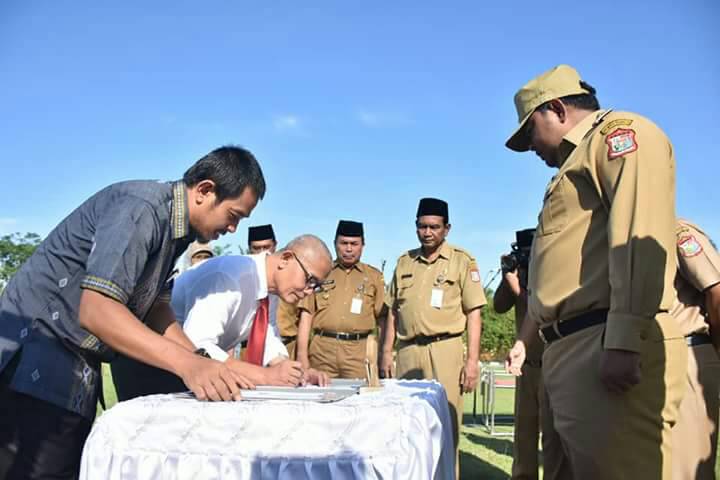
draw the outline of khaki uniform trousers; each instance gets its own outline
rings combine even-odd
[[[404,379],[434,379],[441,383],[446,392],[452,425],[456,462],[456,472],[458,472],[459,465],[458,460],[459,429],[462,424],[463,406],[463,400],[460,388],[460,376],[464,363],[464,343],[462,337],[457,337],[435,342],[426,345],[417,345],[400,341],[397,354],[397,378]]]
[[[353,378],[366,379],[367,339],[355,340],[344,340],[314,335],[311,341],[308,353],[311,367],[326,373],[332,378]],[[375,362],[377,360],[369,359]]]
[[[689,347],[686,390],[680,408],[679,420],[672,430],[673,454],[673,480],[702,480],[715,478],[714,473],[718,435],[718,419],[720,404],[718,396],[720,392],[720,360],[712,344]]]
[[[516,379],[516,388],[515,401],[512,479],[522,480],[529,479],[537,480],[539,476],[539,466],[538,443],[542,431],[543,475],[544,480],[572,480],[569,462],[564,452],[560,438],[554,428],[552,417],[552,412],[547,401],[547,396],[542,379],[542,371],[540,367],[525,364],[522,368],[522,375]]]
[[[671,316],[663,313],[658,315],[650,327],[641,352],[642,381],[624,394],[611,394],[601,382],[599,375],[604,325],[593,326],[547,345],[543,358],[543,376],[553,414],[554,426],[561,439],[575,478],[584,480],[645,479],[670,479],[672,475],[671,448],[671,428],[677,419],[679,406],[686,388],[687,346],[677,324]]]
[[[565,451],[560,437],[554,426],[553,417],[553,413],[549,402],[546,388],[543,388],[543,395],[541,403],[542,446],[543,454],[543,480],[574,480],[570,466],[569,459]]]
[[[538,443],[540,438],[541,412],[541,405],[544,401],[544,387],[542,381],[541,367],[525,364],[522,368],[522,375],[516,378],[514,413],[514,434],[513,449],[512,480],[537,480],[539,467]]]
[[[291,341],[285,345],[288,352],[289,358],[291,360],[296,360],[296,340]]]

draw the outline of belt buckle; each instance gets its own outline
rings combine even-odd
[[[543,332],[543,330],[544,329],[540,328],[538,330],[538,335],[543,343],[543,344],[547,345],[548,343],[548,342]]]

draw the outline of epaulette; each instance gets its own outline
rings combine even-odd
[[[463,255],[473,262],[475,261],[475,258],[467,251],[459,247],[452,245],[450,245],[450,246],[454,252],[459,253]]]
[[[372,265],[364,263],[363,264],[371,270],[380,275],[382,275],[382,272],[377,268]]]
[[[604,136],[614,132],[619,129],[625,129],[632,128],[637,123],[642,123],[646,121],[646,119],[640,115],[632,112],[622,111],[615,111],[611,109],[599,116],[593,124],[593,128],[599,127],[599,133]]]
[[[421,254],[421,248],[416,248],[407,251],[404,253],[399,257],[398,261],[404,257],[414,258],[415,257]]]

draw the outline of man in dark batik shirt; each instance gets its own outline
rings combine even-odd
[[[221,147],[202,158],[177,182],[130,181],[114,184],[98,192],[65,218],[48,236],[7,285],[0,299],[0,478],[77,478],[82,448],[95,415],[101,377],[100,362],[112,360],[117,352],[176,374],[199,399],[230,400],[237,396],[239,388],[253,386],[222,363],[193,353],[195,348],[177,323],[169,303],[172,282],[168,280],[176,260],[193,240],[208,241],[235,230],[240,219],[247,217],[265,193],[265,181],[259,165],[250,151],[235,147]]]

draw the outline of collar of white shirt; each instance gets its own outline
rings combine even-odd
[[[267,266],[267,260],[268,252],[261,252],[261,253],[248,256],[256,263],[257,279],[257,290],[256,299],[259,300],[268,296]]]

